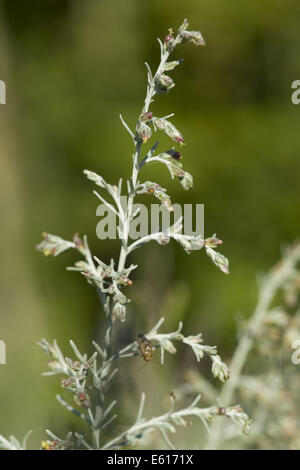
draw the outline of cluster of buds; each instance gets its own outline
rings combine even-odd
[[[66,438],[66,439],[63,440],[58,438],[54,438],[54,435],[48,431],[48,435],[53,436],[53,439],[45,440],[41,442],[41,449],[44,450],[70,450],[75,447],[72,441],[72,433],[69,433]]]
[[[217,354],[211,354],[210,356],[213,364],[212,365],[212,373],[214,377],[219,379],[222,383],[228,380],[230,376],[230,372],[228,366],[222,361],[220,356]]]
[[[76,248],[75,242],[71,242],[63,239],[61,237],[44,232],[43,234],[44,240],[35,248],[39,251],[43,252],[45,256],[51,255],[56,256],[70,248]]]
[[[65,379],[63,379],[61,380],[61,384],[62,388],[67,390],[72,391],[76,388],[76,381],[74,377],[69,377]]]
[[[175,85],[175,84],[172,78],[165,74],[159,74],[155,79],[155,92],[158,94],[164,94],[170,91]]]
[[[62,450],[61,444],[62,443],[57,440],[46,440],[48,441],[43,441],[41,442],[41,446],[43,450]]]
[[[164,46],[167,51],[170,52],[175,48],[177,44],[182,43],[190,42],[196,46],[205,46],[205,41],[202,35],[199,31],[189,31],[189,22],[185,19],[181,25],[178,30],[178,36],[174,37],[173,29],[169,29],[168,33],[164,41]]]
[[[197,46],[205,46],[205,41],[203,38],[202,34],[198,31],[190,31],[188,30],[189,26],[187,19],[185,19],[182,24],[179,28],[178,31],[179,39],[181,43],[190,42]]]
[[[131,301],[118,289],[116,289],[116,292],[113,298],[114,302],[114,306],[112,312],[112,317],[113,321],[117,318],[122,322],[124,322],[126,318],[126,305]]]
[[[241,427],[243,433],[247,435],[250,431],[251,424],[252,420],[244,411],[239,405],[235,405],[237,406],[233,406],[226,409],[226,416],[231,418],[237,425]]]
[[[51,355],[52,359],[48,365],[51,370],[52,371],[45,374],[50,375],[60,373],[68,376],[61,380],[61,387],[65,390],[67,390],[73,394],[75,403],[80,406],[86,409],[90,408],[90,398],[85,390],[88,371],[91,370],[93,376],[95,375],[96,365],[96,361],[97,351],[89,358],[84,354],[84,356],[80,353],[73,341],[69,341],[77,360],[73,360],[67,357],[64,357],[55,340],[52,345],[45,340],[42,340],[39,344],[46,353]],[[66,406],[73,410],[73,408],[69,405]]]
[[[71,370],[75,372],[79,372],[81,368],[82,367],[80,362],[78,361],[74,361],[71,359],[67,357],[66,356],[65,361],[66,363]]]
[[[190,42],[196,46],[205,46],[205,41],[203,38],[202,34],[198,31],[183,31],[180,35],[181,41],[182,43],[186,42]]]
[[[167,151],[164,153],[160,154],[160,158],[163,163],[165,163],[169,171],[172,178],[177,177],[183,186],[184,187],[185,186],[182,182],[186,172],[182,169],[182,165],[179,161],[182,157],[181,153],[176,151],[173,149],[169,151]]]
[[[167,152],[161,156],[165,159],[167,159],[167,163],[166,163],[172,178],[177,177],[184,190],[188,190],[192,188],[193,186],[193,179],[192,175],[188,172],[184,170],[183,171],[182,164],[177,160],[181,158],[181,154],[178,152],[173,152],[172,158],[170,160],[169,154],[170,156],[170,152]]]
[[[226,364],[221,359],[217,352],[217,347],[203,344],[202,334],[185,337],[182,332],[183,325],[181,321],[177,330],[167,334],[158,333],[158,327],[154,327],[147,335],[147,339],[151,341],[156,341],[160,347],[161,353],[161,364],[164,364],[164,352],[166,351],[172,354],[176,354],[176,349],[172,341],[179,341],[191,347],[195,355],[198,362],[206,355],[209,356],[212,362],[212,371],[213,375],[223,382],[229,379],[229,370]],[[158,325],[159,327],[165,319],[161,319]]]

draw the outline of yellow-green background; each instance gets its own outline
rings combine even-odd
[[[132,145],[118,118],[120,112],[133,127],[145,94],[145,59],[154,68],[160,58],[156,36],[164,37],[170,26],[177,27],[186,16],[194,29],[201,29],[208,47],[197,49],[190,45],[178,48],[175,56],[186,61],[172,73],[177,85],[169,95],[159,98],[153,107],[154,113],[161,116],[175,111],[174,121],[185,137],[184,165],[194,176],[195,188],[187,193],[169,178],[168,172],[158,166],[144,173],[146,179],[155,179],[168,189],[174,202],[204,203],[206,235],[216,232],[224,241],[222,249],[231,262],[231,275],[224,277],[201,251],[189,256],[174,244],[164,247],[148,245],[131,260],[139,263],[129,295],[133,301],[129,309],[127,326],[121,326],[114,342],[123,345],[151,327],[162,314],[166,315],[166,329],[176,328],[180,318],[184,321],[186,334],[202,331],[207,344],[217,344],[224,358],[231,356],[235,343],[236,321],[250,314],[256,300],[256,276],[277,260],[282,245],[299,237],[299,156],[300,152],[299,131],[300,108],[291,104],[291,82],[300,78],[299,0],[192,0],[184,2],[177,0],[86,0],[0,1],[0,78],[7,83],[7,104],[0,107],[0,196],[1,222],[0,289],[1,293],[0,336],[7,343],[7,366],[0,366],[0,433],[22,436],[30,427],[35,431],[30,446],[37,446],[46,427],[62,435],[69,427],[69,416],[53,398],[60,385],[56,379],[41,378],[47,360],[35,344],[41,338],[57,338],[66,354],[70,354],[68,339],[74,339],[81,350],[90,351],[90,339],[100,338],[103,321],[96,294],[79,275],[63,270],[77,259],[72,252],[48,260],[34,250],[44,230],[69,238],[77,231],[88,234],[93,253],[105,261],[118,255],[118,242],[98,241],[95,234],[97,201],[82,173],[84,168],[97,171],[110,181],[116,182],[120,176],[130,176]],[[164,406],[165,394],[183,380],[184,369],[195,363],[192,355],[180,349],[178,356],[169,358],[165,368],[146,367],[139,372],[140,359],[124,371],[118,385],[131,391],[118,394],[123,424],[129,423],[141,390],[147,388],[149,413],[160,413]]]

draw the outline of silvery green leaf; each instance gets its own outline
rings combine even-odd
[[[107,187],[107,183],[105,181],[102,176],[99,175],[95,172],[88,170],[84,170],[84,172],[83,172],[87,177],[88,179],[92,181],[98,186],[102,188],[106,188]]]
[[[166,63],[164,67],[164,71],[170,71],[172,70],[177,66],[183,62],[183,60],[182,59],[178,60],[169,62]]]

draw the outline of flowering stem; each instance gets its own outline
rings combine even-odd
[[[141,404],[142,409],[140,409],[136,423],[127,430],[111,440],[104,445],[101,450],[104,450],[112,448],[116,448],[126,444],[130,438],[134,438],[142,432],[146,430],[150,430],[154,428],[162,430],[168,430],[172,432],[173,427],[173,423],[180,422],[185,425],[188,425],[183,419],[190,416],[198,416],[204,423],[208,417],[209,418],[217,414],[218,408],[215,406],[208,408],[204,408],[202,409],[195,406],[201,397],[199,395],[191,405],[184,409],[174,412],[174,403],[172,399],[172,408],[166,413],[160,416],[147,420],[143,419],[142,416],[143,407],[145,399],[145,395],[143,393]]]
[[[280,265],[276,265],[263,282],[259,295],[257,306],[245,332],[242,337],[236,349],[232,360],[230,366],[231,375],[229,380],[224,384],[220,397],[220,403],[226,407],[234,399],[234,395],[239,385],[242,371],[248,356],[262,327],[265,317],[268,312],[275,295],[278,290],[292,275],[296,266],[300,259],[300,245],[290,250],[286,258],[283,259]],[[217,449],[220,445],[223,432],[223,423],[219,421],[213,427],[207,447]]]
[[[140,141],[137,141],[135,145],[135,153],[133,157],[133,163],[131,181],[131,192],[128,199],[127,213],[124,214],[123,243],[121,248],[118,266],[119,271],[123,270],[125,266],[127,256],[129,252],[128,247],[128,240],[134,200],[136,192],[137,181],[139,170],[138,162],[139,162],[142,145]],[[163,71],[170,54],[174,48],[180,41],[180,34],[178,34],[173,43],[172,49],[164,48],[162,42],[158,39],[161,49],[161,58],[160,63],[154,76],[152,76],[149,66],[146,64],[148,71],[148,78],[147,91],[143,109],[142,110],[142,114],[147,113],[153,100],[155,93],[155,85],[156,79]]]
[[[90,359],[80,353],[73,341],[70,342],[78,361],[65,360],[56,343],[50,344],[44,340],[40,343],[44,350],[54,358],[50,366],[52,373],[63,373],[69,377],[63,381],[63,387],[74,393],[75,403],[85,409],[85,413],[80,413],[62,399],[59,400],[66,408],[87,421],[90,427],[93,448],[99,449],[101,431],[115,419],[116,415],[108,416],[115,402],[106,407],[105,401],[107,388],[119,369],[111,367],[114,359],[134,356],[139,354],[148,362],[156,348],[161,348],[161,364],[164,360],[164,351],[174,354],[176,350],[172,342],[174,340],[183,342],[192,348],[198,361],[203,357],[204,353],[209,354],[212,360],[212,373],[222,381],[228,378],[228,369],[219,356],[215,347],[202,345],[201,335],[185,337],[180,333],[183,325],[180,321],[178,331],[167,334],[158,334],[157,331],[163,320],[159,321],[146,337],[140,335],[136,341],[113,354],[112,335],[115,319],[125,321],[126,305],[131,301],[122,292],[123,287],[132,285],[129,275],[137,266],[133,265],[126,268],[127,256],[136,248],[147,241],[154,240],[161,244],[167,244],[172,237],[179,242],[187,253],[203,247],[214,263],[224,272],[228,273],[228,259],[213,250],[222,242],[214,236],[205,240],[200,237],[192,237],[179,234],[182,228],[181,218],[177,220],[171,228],[145,237],[129,245],[129,239],[131,223],[137,215],[137,211],[133,211],[136,194],[148,193],[153,194],[171,211],[172,207],[170,198],[165,189],[149,180],[141,184],[138,179],[140,169],[149,161],[159,161],[167,166],[172,178],[177,177],[185,190],[191,188],[193,183],[192,175],[182,170],[182,166],[178,161],[181,157],[180,153],[172,149],[163,154],[153,156],[159,143],[157,141],[142,159],[143,144],[149,140],[152,134],[151,123],[154,130],[164,131],[172,140],[181,145],[185,142],[183,137],[173,124],[167,120],[173,113],[158,119],[149,110],[155,95],[166,93],[175,86],[173,79],[164,73],[169,70],[173,70],[183,60],[168,61],[170,54],[178,44],[188,42],[198,45],[205,44],[200,32],[188,30],[188,23],[185,19],[174,38],[171,28],[163,44],[158,38],[161,50],[160,63],[154,75],[147,63],[148,76],[146,97],[134,133],[120,115],[122,123],[134,142],[134,151],[131,177],[128,182],[128,202],[125,210],[122,205],[122,177],[117,186],[107,183],[103,177],[92,171],[83,170],[87,177],[99,187],[106,190],[113,200],[113,205],[105,199],[95,190],[94,194],[119,220],[118,231],[121,247],[116,271],[114,259],[108,265],[92,255],[88,246],[86,236],[83,242],[76,233],[72,242],[50,234],[44,234],[44,239],[38,247],[46,255],[51,254],[55,256],[71,248],[77,249],[86,259],[78,261],[70,269],[81,273],[89,283],[95,286],[106,315],[106,328],[103,348],[94,342],[96,351]],[[185,410],[174,412],[174,399],[171,398],[172,406],[168,413],[147,422],[142,417],[144,399],[143,397],[137,420],[129,430],[112,440],[102,448],[118,447],[125,441],[136,440],[138,432],[154,427],[159,428],[168,443],[172,447],[165,431],[175,432],[175,427],[170,423],[185,425],[184,416],[195,415],[204,421],[219,412],[217,407],[202,410],[196,407],[199,398]],[[45,445],[49,447],[58,445],[62,448],[69,444],[70,437],[63,441],[49,435],[56,442]],[[79,436],[81,441],[78,445],[91,449],[91,445]],[[97,396],[96,403],[92,402],[89,391],[93,389]],[[87,384],[87,370],[91,370],[92,385]],[[100,363],[95,360],[98,353]],[[150,342],[155,340],[155,346]]]

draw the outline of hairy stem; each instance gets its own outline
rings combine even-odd
[[[128,252],[128,241],[130,229],[130,221],[131,223],[133,205],[136,191],[137,181],[139,170],[139,165],[138,167],[142,146],[141,142],[137,142],[135,146],[135,153],[133,159],[133,163],[131,181],[132,186],[130,196],[129,194],[127,211],[124,215],[123,240],[123,244],[121,248],[118,267],[119,271],[124,269]],[[179,42],[179,33],[173,44],[173,48],[169,51],[163,48],[161,41],[159,40],[161,48],[161,60],[154,76],[150,75],[150,69],[148,73],[148,78],[147,91],[143,109],[142,110],[142,114],[147,113],[153,100],[155,93],[155,83],[156,79],[163,71],[170,54]]]

